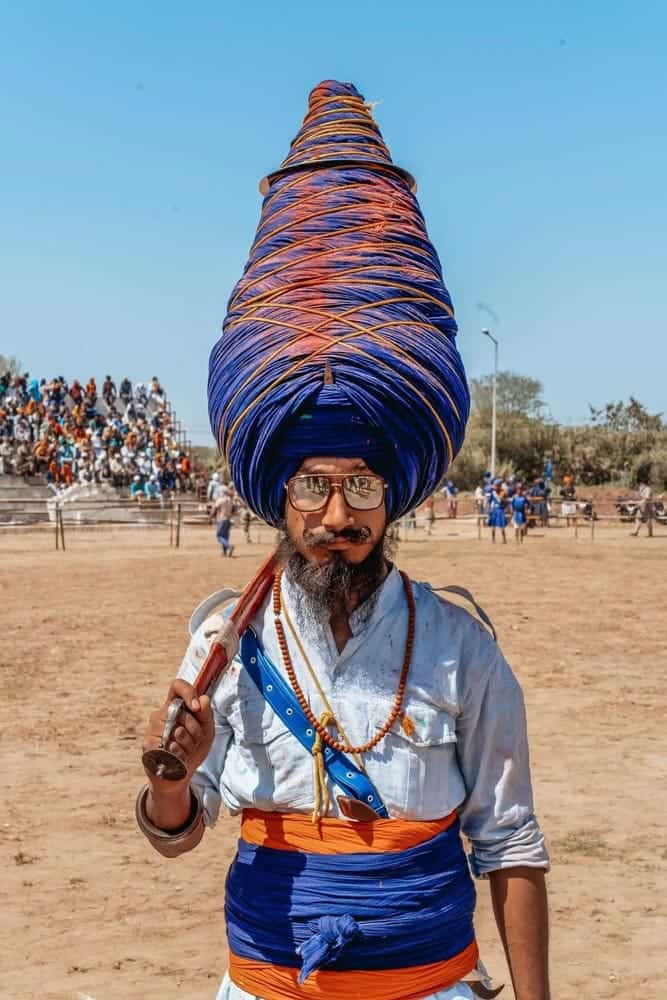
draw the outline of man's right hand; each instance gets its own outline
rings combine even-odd
[[[179,758],[187,768],[187,776],[180,781],[172,781],[158,777],[146,769],[152,792],[154,797],[168,796],[170,792],[181,795],[183,787],[188,787],[193,773],[207,757],[215,737],[215,727],[213,713],[209,697],[205,695],[198,696],[193,686],[181,678],[171,683],[164,705],[150,714],[143,741],[143,752],[160,747],[168,707],[174,698],[183,698],[184,705],[177,718],[171,740],[165,748]]]

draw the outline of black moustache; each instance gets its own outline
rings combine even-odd
[[[345,540],[355,542],[361,542],[368,541],[371,537],[371,530],[367,527],[356,528],[346,528],[339,532],[323,531],[311,531],[307,529],[303,534],[304,541],[310,547],[325,545],[337,540]]]

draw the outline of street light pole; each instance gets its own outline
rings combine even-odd
[[[492,388],[492,410],[491,453],[491,467],[490,469],[492,477],[495,477],[496,467],[496,431],[497,423],[496,419],[497,409],[497,387],[498,365],[498,341],[486,327],[480,332],[494,343],[494,368]]]

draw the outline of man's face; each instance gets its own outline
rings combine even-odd
[[[323,564],[329,562],[335,553],[346,562],[352,565],[360,564],[367,558],[383,537],[387,523],[386,510],[384,502],[376,510],[357,510],[348,506],[341,488],[333,488],[325,507],[311,513],[304,513],[295,509],[287,498],[285,514],[287,533],[299,552],[310,562]],[[296,475],[317,474],[336,476],[373,473],[362,459],[323,457],[313,457],[305,460]]]

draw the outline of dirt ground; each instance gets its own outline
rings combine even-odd
[[[237,834],[237,820],[225,819],[194,853],[175,861],[162,860],[136,831],[133,814],[135,795],[143,780],[139,747],[146,714],[160,702],[185,650],[187,617],[204,596],[225,584],[245,583],[270,543],[237,546],[237,557],[222,561],[210,531],[186,526],[181,549],[172,549],[165,530],[69,530],[66,553],[55,551],[50,532],[0,535],[0,605],[2,612],[0,746],[3,781],[0,827],[0,997],[4,1000],[93,998],[97,1000],[212,1000],[226,964],[221,892]],[[563,528],[532,533],[524,547],[493,545],[469,524],[438,522],[436,536],[427,540],[420,529],[399,548],[398,563],[416,578],[470,587],[496,623],[502,645],[524,687],[528,709],[537,811],[549,839],[553,860],[551,887],[553,1000],[663,1000],[667,993],[664,944],[667,940],[664,703],[667,644],[665,601],[667,528],[652,540],[629,538],[629,528],[597,526],[595,538]],[[509,981],[491,916],[486,884],[480,883],[477,926],[484,959],[498,981]]]

